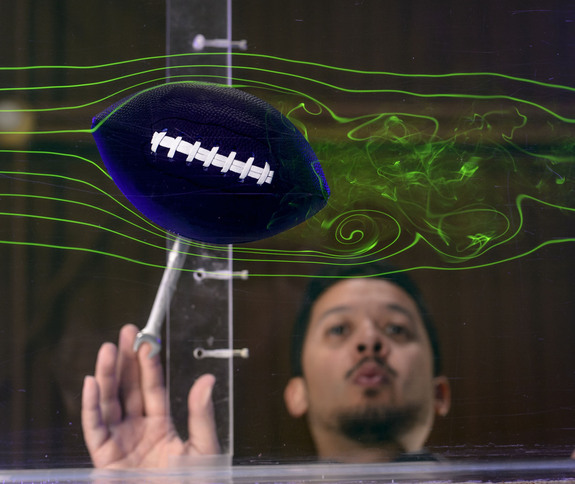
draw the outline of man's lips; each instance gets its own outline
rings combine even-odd
[[[388,366],[381,362],[376,360],[371,359],[369,360],[362,360],[348,372],[347,377],[354,384],[366,387],[372,387],[390,384],[395,374]]]

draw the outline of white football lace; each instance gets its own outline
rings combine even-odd
[[[155,132],[151,141],[151,148],[152,152],[156,153],[159,146],[168,148],[167,158],[174,158],[176,152],[186,155],[186,163],[190,164],[195,160],[203,162],[203,167],[207,168],[211,166],[221,168],[221,173],[233,172],[239,174],[239,179],[243,180],[248,177],[257,179],[257,184],[262,185],[265,183],[270,184],[275,173],[270,169],[270,165],[266,161],[263,168],[254,165],[254,157],[251,157],[245,162],[235,159],[237,152],[231,151],[227,156],[218,153],[219,147],[215,146],[210,149],[202,148],[200,141],[192,143],[183,140],[181,136],[175,137],[168,136],[166,131],[160,132]]]

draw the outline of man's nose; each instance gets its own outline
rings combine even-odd
[[[386,349],[386,345],[383,336],[374,323],[369,322],[365,322],[358,333],[358,339],[356,345],[357,351],[361,354],[368,356],[382,356]]]

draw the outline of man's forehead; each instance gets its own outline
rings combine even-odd
[[[407,314],[414,319],[421,320],[421,315],[413,298],[402,288],[392,282],[382,279],[360,278],[356,279],[346,279],[333,284],[319,296],[313,306],[311,319],[316,320],[329,312],[348,311],[369,307],[375,310],[399,311]]]

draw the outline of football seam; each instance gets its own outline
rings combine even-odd
[[[243,162],[235,158],[237,154],[235,151],[231,151],[227,156],[219,153],[220,146],[214,146],[209,149],[202,147],[200,140],[193,143],[183,140],[181,136],[173,137],[167,135],[167,130],[155,131],[151,140],[151,149],[155,154],[160,146],[168,149],[166,157],[173,160],[177,152],[186,155],[186,163],[190,164],[195,160],[203,163],[203,167],[207,169],[211,166],[219,168],[221,173],[224,174],[231,172],[238,174],[241,181],[245,180],[247,177],[257,179],[257,185],[271,184],[274,174],[268,162],[265,162],[264,168],[254,165],[254,157],[250,157],[247,161]]]

